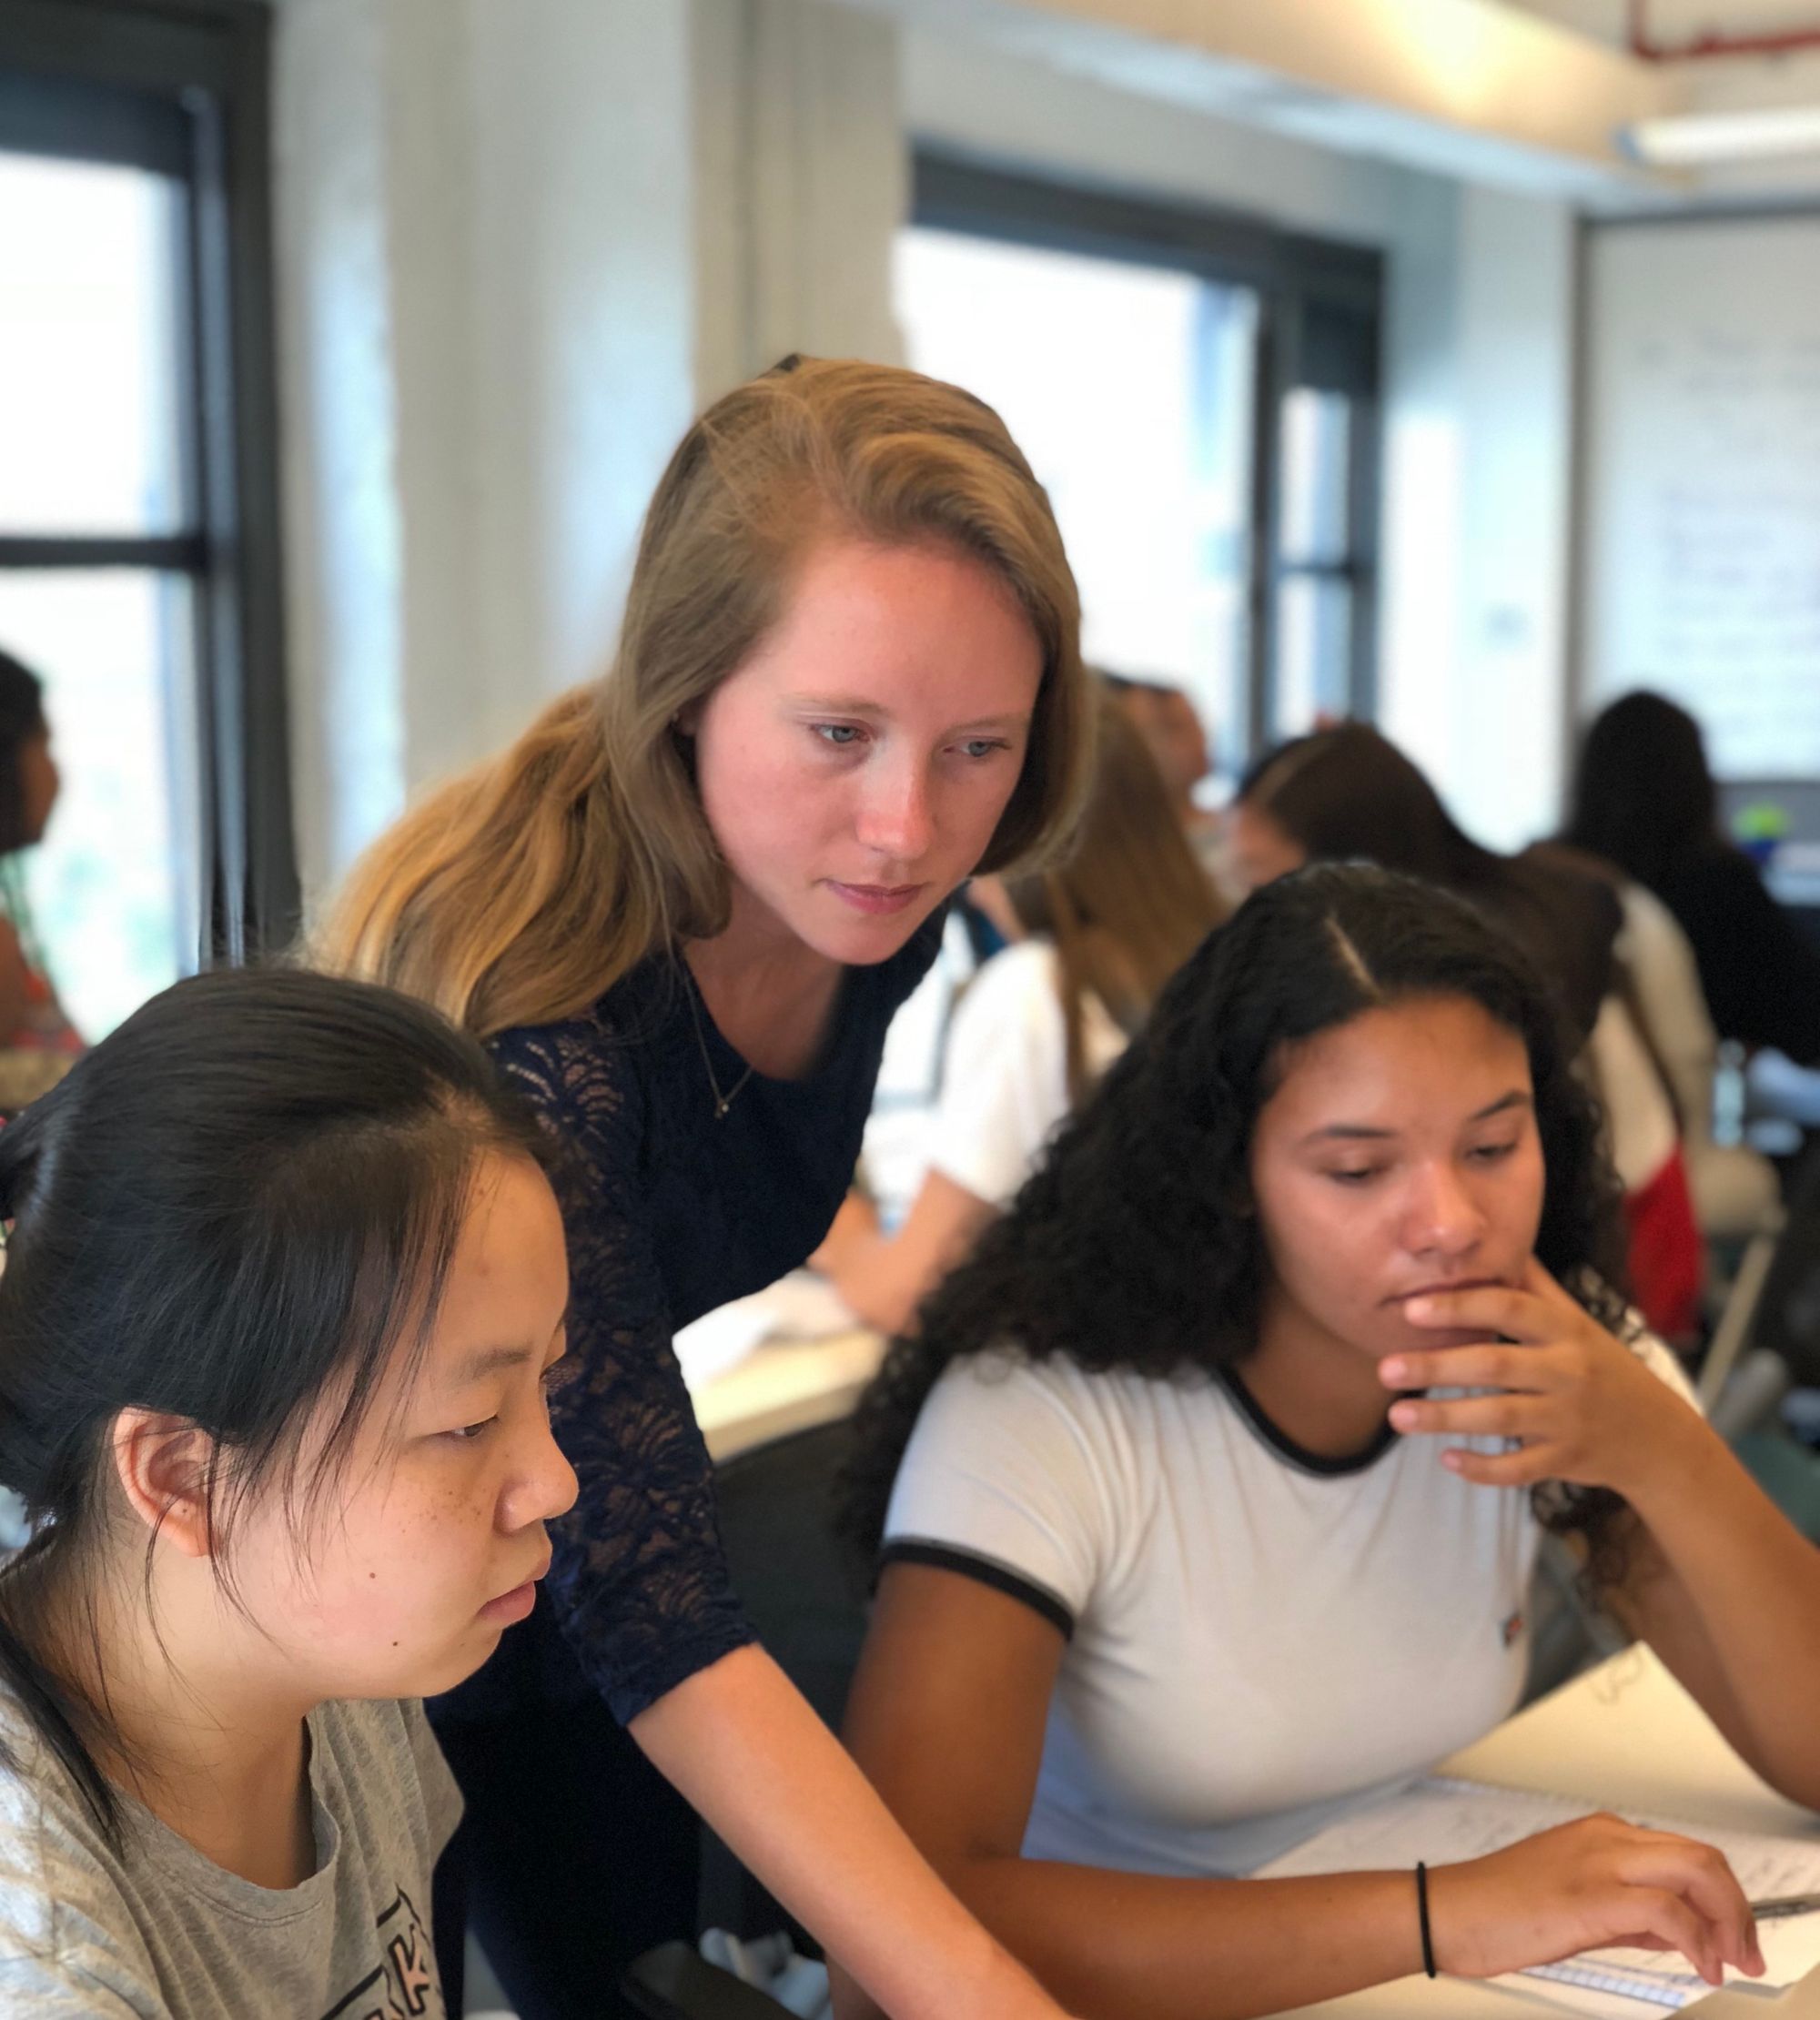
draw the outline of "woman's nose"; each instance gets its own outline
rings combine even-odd
[[[1412,1201],[1408,1239],[1412,1252],[1470,1253],[1484,1233],[1484,1216],[1461,1175],[1451,1163],[1431,1166],[1422,1175],[1417,1198]]]
[[[935,823],[929,785],[920,765],[907,763],[881,766],[864,786],[857,823],[858,837],[864,846],[880,855],[905,864],[916,863],[928,852],[935,836]]]
[[[562,1515],[576,1502],[580,1485],[574,1470],[562,1452],[547,1426],[535,1435],[537,1441],[507,1491],[501,1507],[502,1527],[514,1530]]]

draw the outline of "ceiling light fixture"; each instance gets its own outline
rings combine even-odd
[[[1637,122],[1619,131],[1619,146],[1633,158],[1652,167],[1676,167],[1820,153],[1820,105],[1668,116]]]

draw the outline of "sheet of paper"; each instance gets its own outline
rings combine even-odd
[[[807,1270],[797,1270],[760,1291],[712,1310],[675,1333],[673,1344],[687,1385],[693,1392],[742,1362],[767,1340],[780,1338],[804,1342],[850,1332],[858,1322],[827,1280]]]
[[[1488,1855],[1537,1833],[1588,1813],[1597,1805],[1586,1801],[1433,1777],[1417,1783],[1333,1824],[1253,1875],[1272,1879],[1341,1871],[1411,1869],[1419,1858],[1432,1867]],[[1543,1995],[1569,2010],[1602,2016],[1628,2012],[1633,2017],[1688,2004],[1709,1989],[1676,1956],[1646,1951],[1614,1949],[1589,1954],[1545,1979],[1528,1973],[1504,1982]],[[1700,1838],[1724,1853],[1748,1896],[1756,1899],[1820,1891],[1820,1843],[1701,1826],[1684,1820],[1625,1812],[1631,1822]],[[1758,1932],[1768,1968],[1763,1981],[1727,1973],[1728,1985],[1786,1987],[1820,1964],[1820,1914],[1763,1922]],[[1649,1998],[1616,1997],[1610,1986],[1613,1975],[1629,1974]]]

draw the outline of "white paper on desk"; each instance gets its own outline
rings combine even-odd
[[[737,1365],[770,1338],[807,1341],[853,1330],[858,1322],[827,1280],[808,1270],[797,1270],[760,1291],[713,1309],[675,1333],[673,1342],[686,1383],[693,1391]]]
[[[1487,1855],[1539,1832],[1592,1813],[1594,1802],[1435,1777],[1417,1783],[1333,1824],[1252,1875],[1268,1879],[1358,1870],[1411,1870],[1419,1858],[1431,1867]],[[1820,1891],[1820,1842],[1713,1829],[1683,1820],[1625,1812],[1632,1822],[1698,1838],[1724,1853],[1747,1895],[1754,1899]],[[1728,1973],[1728,1983],[1786,1987],[1820,1964],[1820,1914],[1763,1922],[1758,1931],[1768,1970],[1760,1981]],[[1502,1981],[1568,2009],[1587,2014],[1646,2013],[1645,2005],[1525,1974]],[[1664,1993],[1677,1981],[1689,2000],[1708,1988],[1673,1955],[1626,1948],[1589,1953],[1587,1957],[1663,1980]]]

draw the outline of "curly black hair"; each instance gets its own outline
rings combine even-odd
[[[915,1329],[895,1339],[857,1408],[853,1455],[843,1483],[842,1530],[868,1559],[876,1554],[894,1479],[923,1402],[951,1360],[1008,1345],[1036,1361],[1064,1355],[1088,1373],[1127,1369],[1154,1379],[1240,1362],[1256,1346],[1266,1274],[1259,1223],[1249,1208],[1249,1153],[1256,1118],[1282,1076],[1289,1049],[1373,1007],[1418,997],[1466,997],[1525,1043],[1547,1180],[1535,1254],[1603,1326],[1630,1332],[1618,1182],[1609,1165],[1598,1106],[1572,1068],[1572,1048],[1545,985],[1511,938],[1462,899],[1412,878],[1360,864],[1311,866],[1262,888],[1201,945],[1162,992],[1147,1025],[1055,1142],[1010,1208],[923,1305]],[[1617,1496],[1551,1485],[1537,1493],[1538,1512],[1551,1529],[1589,1531],[1598,1576]]]

